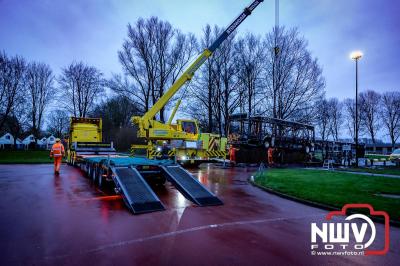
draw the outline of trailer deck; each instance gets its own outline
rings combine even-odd
[[[222,205],[222,201],[206,188],[188,172],[172,160],[156,160],[139,157],[131,157],[114,155],[110,156],[101,156],[85,155],[80,157],[80,167],[94,183],[100,187],[104,186],[107,181],[113,184],[115,193],[121,195],[127,208],[133,213],[137,214],[165,210],[164,206],[152,189],[149,183],[164,184],[166,180],[170,181],[185,197],[200,206]]]

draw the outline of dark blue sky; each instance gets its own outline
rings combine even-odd
[[[10,55],[19,54],[30,60],[36,60],[48,63],[58,74],[60,69],[74,60],[82,60],[101,69],[107,77],[122,70],[116,56],[126,35],[126,23],[133,23],[140,17],[156,16],[169,21],[184,32],[192,32],[200,36],[203,27],[208,23],[212,25],[226,26],[250,1],[217,0],[201,0],[196,1],[170,0],[123,1],[89,0],[84,1],[74,0],[0,0],[0,49],[4,49]],[[281,0],[280,24],[289,27],[298,27],[301,33],[309,42],[309,48],[322,65],[327,83],[326,91],[328,97],[335,96],[339,98],[354,97],[354,64],[349,58],[349,53],[353,50],[361,50],[365,53],[360,64],[360,90],[373,89],[379,91],[400,90],[399,80],[400,68],[398,61],[400,57],[400,1],[383,0]],[[274,26],[274,0],[265,0],[249,19],[239,29],[239,34],[250,32],[263,35]]]

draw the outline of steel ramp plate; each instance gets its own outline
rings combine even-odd
[[[161,166],[161,167],[166,175],[166,178],[187,198],[193,202],[200,206],[205,206],[220,205],[224,203],[206,188],[196,179],[188,172],[179,165],[171,165],[169,166]]]
[[[134,214],[165,210],[164,206],[156,195],[141,175],[135,168],[125,167],[118,168],[111,168],[114,174],[113,178],[116,185],[120,190],[125,202]]]

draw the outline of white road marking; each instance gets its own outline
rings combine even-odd
[[[231,222],[216,224],[212,224],[189,228],[165,233],[155,235],[148,237],[140,238],[102,245],[95,248],[82,251],[77,254],[66,254],[62,255],[50,256],[45,257],[46,260],[50,260],[59,259],[80,255],[99,252],[105,250],[113,248],[121,247],[137,243],[140,243],[152,240],[160,239],[193,232],[212,229],[232,226],[245,225],[264,223],[292,220],[300,220],[305,218],[314,217],[325,217],[327,214],[311,214],[313,215],[308,215],[296,217],[278,218],[261,219],[245,221],[241,221]]]

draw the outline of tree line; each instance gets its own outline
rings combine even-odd
[[[387,137],[391,142],[393,149],[400,136],[400,91],[391,91],[380,93],[373,90],[367,90],[358,94],[358,120],[356,117],[356,108],[355,99],[348,98],[341,101],[336,98],[332,98],[328,99],[324,98],[317,102],[316,106],[319,111],[314,122],[316,126],[318,134],[323,141],[332,140],[337,141],[346,136],[341,132],[345,131],[353,138],[355,138],[355,125],[357,119],[359,136],[370,138],[375,148],[379,136]]]
[[[0,55],[0,132],[10,132],[14,137],[14,141],[24,134],[32,134],[37,138],[41,136],[43,132],[43,127],[46,121],[48,127],[46,131],[60,137],[68,128],[70,115],[81,117],[86,117],[94,103],[101,97],[104,90],[105,81],[102,77],[103,75],[98,69],[88,66],[81,62],[74,62],[62,70],[60,77],[56,78],[50,66],[41,62],[29,62],[21,56],[8,56],[3,50]],[[53,103],[56,108],[50,108]]]
[[[229,118],[232,113],[239,112],[268,115],[276,118],[295,120],[301,122],[311,122],[316,113],[315,102],[323,96],[325,84],[321,68],[307,48],[307,42],[299,33],[297,29],[286,29],[282,27],[274,29],[263,37],[249,33],[243,36],[231,35],[202,66],[191,82],[182,89],[174,99],[185,98],[183,112],[199,121],[203,130],[225,135],[229,133]],[[128,24],[128,36],[118,54],[124,72],[113,77],[109,84],[112,90],[138,104],[142,112],[146,112],[161,96],[193,58],[211,44],[222,32],[223,28],[206,26],[198,39],[191,34],[184,34],[167,22],[152,17],[146,20],[140,19],[133,25]],[[161,121],[165,121],[165,111],[163,108],[158,116]]]
[[[147,19],[140,18],[133,24],[127,25],[127,36],[117,54],[123,71],[107,79],[99,69],[81,62],[74,62],[61,69],[61,73],[57,78],[47,64],[40,62],[29,62],[20,56],[9,56],[4,52],[0,52],[0,132],[8,131],[16,136],[29,132],[38,137],[44,130],[59,136],[68,131],[68,116],[85,117],[102,117],[106,139],[125,138],[132,133],[125,130],[131,127],[129,117],[144,114],[160,98],[198,54],[211,44],[224,29],[206,24],[201,35],[197,37],[190,33],[186,34],[175,28],[168,22],[152,17]],[[218,133],[224,135],[229,134],[230,115],[237,113],[258,114],[286,120],[315,124],[322,139],[339,139],[343,128],[353,135],[354,101],[349,98],[341,102],[336,99],[328,99],[324,97],[325,82],[319,62],[309,51],[307,42],[295,28],[276,27],[263,36],[248,33],[240,36],[233,33],[202,66],[193,78],[158,115],[159,120],[166,121],[169,111],[178,98],[184,99],[180,113],[197,119],[203,131]],[[385,127],[392,143],[399,138],[399,102],[397,92],[381,94],[371,91],[360,94],[360,129],[375,141],[380,128]]]

